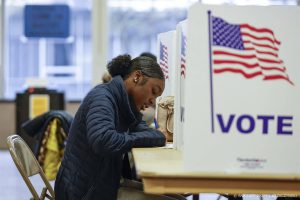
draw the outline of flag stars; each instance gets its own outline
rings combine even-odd
[[[212,26],[213,38],[213,45],[225,46],[226,47],[243,50],[244,48],[242,38],[240,32],[240,26],[238,25],[234,25],[230,24],[223,20],[219,18],[213,17],[212,23],[213,22]]]

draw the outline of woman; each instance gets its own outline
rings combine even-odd
[[[141,119],[140,111],[154,104],[157,97],[161,95],[164,89],[164,76],[158,64],[150,58],[141,56],[131,60],[129,54],[117,57],[110,62],[107,67],[109,72],[113,78],[109,83],[98,85],[87,94],[80,106],[75,116],[71,126],[67,144],[61,166],[58,173],[55,184],[55,194],[57,200],[95,199],[108,200],[116,199],[121,177],[123,155],[134,147],[142,147],[165,146],[165,137],[160,131],[149,128]]]

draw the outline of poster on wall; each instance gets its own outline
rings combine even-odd
[[[31,94],[29,97],[29,119],[32,119],[44,113],[49,111],[50,109],[50,99],[49,95],[45,94]]]
[[[298,52],[300,52],[300,27],[297,23],[300,19],[300,7],[271,6],[267,7],[243,6],[208,6],[196,4],[190,8],[188,16],[187,67],[186,71],[185,100],[184,147],[183,151],[185,167],[188,170],[206,172],[235,173],[293,174],[300,174],[300,143],[300,67],[300,62]]]
[[[185,94],[184,87],[185,89],[186,70],[186,66],[187,34],[187,20],[186,20],[179,22],[176,28],[176,53],[175,76],[175,94],[174,115],[174,119],[176,123],[174,123],[174,130],[176,137],[174,140],[174,147],[179,150],[182,150],[184,144],[183,143],[183,128],[185,109]]]
[[[158,62],[164,74],[165,78],[165,89],[162,95],[163,96],[174,96],[175,92],[175,57],[176,37],[176,31],[168,31],[170,32],[166,32],[158,34],[157,46],[158,48]]]
[[[68,5],[24,5],[24,33],[25,37],[34,37],[38,38],[42,37],[49,38],[65,38],[69,37],[70,33],[70,9]]]

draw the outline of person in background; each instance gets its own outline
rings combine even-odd
[[[141,120],[142,118],[140,111],[154,105],[156,98],[162,94],[165,82],[163,73],[159,66],[153,59],[143,56],[133,59],[128,55],[121,55],[109,62],[107,68],[111,76],[113,77],[111,81],[105,84],[100,84],[91,90],[83,100],[75,116],[71,126],[63,159],[55,183],[55,196],[57,200],[71,200],[84,199],[91,200],[95,199],[108,200],[116,200],[122,174],[124,155],[134,147],[145,147],[164,146],[166,142],[165,136],[160,131],[150,128]]]
[[[107,83],[112,80],[112,78],[108,71],[105,71],[102,76],[102,83]]]

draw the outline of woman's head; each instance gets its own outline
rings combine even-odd
[[[123,78],[127,92],[133,99],[138,110],[143,110],[148,107],[155,104],[155,99],[163,93],[164,87],[165,82],[164,75],[159,65],[153,59],[144,56],[140,56],[131,60],[131,57],[128,55],[122,55],[115,58],[108,64],[107,68],[112,77],[119,75]]]

